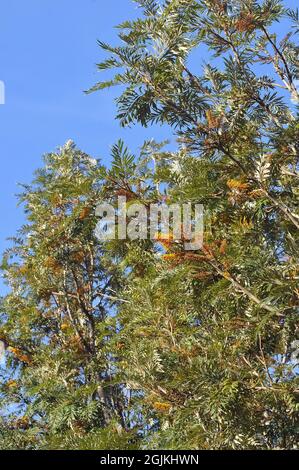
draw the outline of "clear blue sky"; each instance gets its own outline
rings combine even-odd
[[[97,38],[113,43],[116,39],[115,25],[138,14],[137,7],[131,0],[1,0],[0,51],[0,80],[4,81],[6,86],[6,104],[0,107],[0,150],[1,164],[0,183],[1,187],[0,206],[1,215],[0,232],[0,254],[8,245],[6,238],[14,234],[23,221],[22,208],[17,209],[15,195],[18,191],[17,182],[30,182],[34,170],[41,165],[41,156],[61,145],[69,139],[73,139],[83,150],[107,162],[109,157],[109,147],[121,136],[134,150],[140,146],[144,138],[154,137],[161,140],[166,137],[165,130],[155,128],[146,130],[138,128],[122,130],[114,119],[115,107],[113,100],[116,90],[86,96],[83,92],[101,78],[94,64],[102,59],[103,55],[96,43]],[[287,0],[287,4],[293,7],[297,6],[297,0]]]

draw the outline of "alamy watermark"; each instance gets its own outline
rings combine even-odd
[[[126,197],[120,196],[118,199],[117,209],[109,203],[99,203],[96,209],[96,215],[99,219],[95,232],[97,239],[101,241],[117,240],[157,240],[161,234],[167,234],[173,242],[183,242],[185,251],[192,250],[198,250],[202,248],[203,242],[203,232],[204,224],[203,220],[204,212],[203,205],[187,203],[182,205],[178,204],[167,205],[166,203],[145,205],[141,203],[128,204]]]
[[[0,105],[4,105],[5,103],[5,86],[4,82],[0,80]]]

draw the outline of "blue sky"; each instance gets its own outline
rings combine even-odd
[[[114,26],[126,19],[132,18],[138,14],[137,6],[130,0],[1,0],[0,49],[0,80],[4,81],[6,88],[6,104],[0,106],[0,152],[1,164],[0,183],[1,187],[0,200],[1,221],[0,226],[0,253],[8,246],[7,237],[15,234],[16,230],[23,222],[22,209],[16,207],[15,195],[18,191],[17,182],[30,182],[34,170],[42,164],[42,154],[53,150],[71,138],[85,151],[108,162],[110,146],[121,136],[133,150],[140,146],[145,138],[153,137],[162,141],[167,135],[166,130],[160,128],[142,129],[138,127],[122,130],[115,118],[115,107],[113,99],[117,93],[116,89],[86,96],[83,92],[101,78],[94,65],[104,57],[95,40],[101,39],[107,42],[115,42],[117,34]],[[287,4],[293,7],[297,6],[297,0],[288,0]]]

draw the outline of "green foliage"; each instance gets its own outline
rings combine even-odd
[[[120,278],[117,267],[112,266],[94,235],[95,224],[94,209],[101,195],[104,171],[98,162],[75,148],[74,144],[69,142],[58,152],[46,156],[44,169],[37,172],[33,185],[26,187],[20,199],[24,203],[28,221],[15,240],[14,247],[4,255],[4,275],[12,291],[2,300],[0,337],[7,349],[7,368],[2,374],[1,396],[5,427],[20,433],[23,440],[17,445],[27,448],[72,432],[74,439],[91,431],[96,432],[112,422],[124,428],[125,413],[122,402],[123,393],[121,387],[113,382],[114,357],[107,346],[108,339],[116,332],[116,322],[111,316],[115,303],[109,296],[110,290],[118,286]]]
[[[162,2],[138,1],[145,15],[119,26],[120,47],[99,43],[110,56],[99,65],[100,70],[120,69],[111,78],[94,86],[91,91],[122,84],[117,116],[122,125],[161,123],[170,125],[178,143],[175,151],[163,150],[164,145],[149,140],[134,157],[120,140],[113,148],[111,169],[105,169],[69,143],[58,153],[47,156],[45,169],[38,172],[33,185],[25,188],[23,196],[28,222],[15,239],[14,249],[4,255],[3,271],[12,291],[2,300],[0,337],[7,349],[7,364],[0,392],[3,418],[0,427],[2,448],[183,449],[296,449],[298,422],[298,366],[293,344],[298,336],[299,123],[298,118],[298,13],[285,9],[281,1],[169,0]],[[126,196],[129,203],[196,203],[205,205],[204,243],[201,250],[186,251],[183,245],[166,239],[141,241],[117,240],[101,244],[94,237],[96,203],[103,200],[116,204],[119,196]],[[210,62],[192,71],[189,63],[204,48],[210,51]],[[279,39],[274,25],[288,17],[291,33]]]

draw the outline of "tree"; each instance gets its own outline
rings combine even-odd
[[[83,439],[91,431],[104,440],[116,430],[116,437],[126,430],[125,399],[122,389],[113,380],[115,365],[107,345],[116,328],[116,322],[112,315],[115,305],[110,293],[118,285],[120,278],[117,268],[110,263],[94,235],[95,219],[92,215],[101,192],[104,170],[99,163],[77,149],[71,141],[57,152],[45,156],[45,169],[38,171],[32,185],[25,187],[20,199],[24,205],[28,221],[14,240],[14,246],[5,254],[2,268],[11,292],[2,300],[0,338],[5,345],[8,353],[6,370],[2,374],[1,396],[3,447],[24,448],[72,446],[72,441]]]
[[[126,87],[117,100],[119,121],[123,127],[140,122],[144,127],[156,123],[171,125],[177,137],[177,152],[159,153],[152,151],[157,166],[139,177],[139,187],[149,180],[166,187],[166,199],[169,203],[190,201],[205,204],[205,244],[200,252],[188,253],[176,245],[162,240],[165,250],[164,256],[157,255],[156,244],[147,250],[135,244],[128,245],[125,258],[130,269],[129,282],[121,296],[129,301],[119,308],[124,373],[131,388],[141,395],[140,402],[147,425],[146,445],[162,448],[291,448],[295,446],[298,403],[298,383],[296,361],[291,358],[298,322],[298,128],[298,42],[298,12],[287,10],[280,1],[171,0],[160,3],[153,1],[138,1],[145,16],[120,25],[121,46],[99,45],[112,56],[99,65],[99,69],[121,69],[109,81],[97,83],[91,92],[118,84]],[[201,49],[210,50],[211,59],[201,72],[192,69],[191,54],[198,59]],[[286,16],[291,22],[290,32],[280,40],[272,26]],[[136,191],[136,171],[122,184],[139,200],[144,200],[144,194]],[[147,195],[149,203],[160,195]]]
[[[47,155],[45,169],[39,171],[33,185],[25,188],[23,196],[28,222],[15,240],[15,248],[4,256],[3,270],[12,290],[2,301],[0,338],[8,351],[8,368],[3,373],[0,433],[3,448],[40,448],[257,449],[295,449],[298,420],[298,357],[294,350],[298,329],[298,160],[299,154],[298,89],[298,12],[287,10],[279,0],[251,1],[233,0],[138,0],[143,16],[119,25],[121,46],[99,45],[111,55],[99,66],[100,70],[120,68],[108,81],[97,83],[91,91],[122,84],[117,116],[123,126],[138,124],[149,127],[154,123],[169,126],[178,141],[175,149],[165,150],[166,143],[145,142],[138,156],[133,155],[120,140],[112,149],[112,166],[106,169],[69,143],[57,154]],[[119,196],[126,196],[128,208],[139,201],[149,210],[150,204],[203,204],[205,208],[205,227],[203,248],[188,251],[183,243],[176,243],[171,232],[158,235],[155,239],[98,241],[95,237],[95,206],[102,200],[116,205]],[[290,33],[279,39],[274,25],[287,18],[291,23]],[[196,69],[201,50],[208,50],[211,58],[201,71]]]

